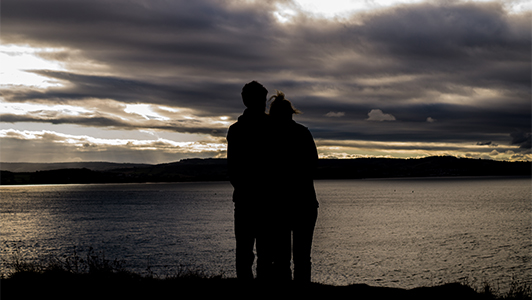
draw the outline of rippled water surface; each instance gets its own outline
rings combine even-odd
[[[531,178],[440,178],[426,179],[340,180],[315,182],[320,208],[313,248],[313,281],[338,285],[365,283],[370,285],[409,288],[466,280],[470,282],[491,282],[503,289],[513,280],[532,280],[531,245]],[[71,254],[75,246],[79,250],[91,247],[104,253],[107,258],[124,260],[128,268],[143,272],[149,265],[152,271],[163,274],[183,265],[234,278],[234,245],[232,188],[228,182],[203,182],[197,183],[145,184],[0,186],[1,245],[2,273],[9,273],[7,263],[16,249],[28,259],[52,255]]]

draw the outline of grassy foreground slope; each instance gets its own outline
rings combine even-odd
[[[437,300],[449,299],[453,300],[530,299],[531,291],[529,284],[516,284],[506,295],[501,295],[486,285],[483,290],[477,291],[466,285],[458,283],[452,283],[439,286],[408,289],[369,286],[364,284],[356,284],[345,286],[334,286],[317,283],[301,284],[290,282],[239,281],[233,278],[225,278],[221,275],[213,276],[196,271],[180,270],[160,278],[149,272],[143,275],[131,272],[123,268],[122,262],[115,260],[111,261],[95,253],[91,248],[86,256],[82,257],[77,254],[50,259],[44,262],[26,262],[15,254],[10,264],[13,273],[1,275],[1,300],[18,299],[226,299],[363,299],[390,299]]]
[[[140,277],[129,274],[76,274],[55,271],[42,273],[21,272],[1,281],[2,299],[133,299],[277,299],[369,299],[465,299],[495,299],[488,295],[476,292],[472,288],[459,284],[450,284],[434,287],[418,288],[409,290],[396,288],[376,287],[365,285],[333,286],[314,283],[303,285],[292,283],[261,282],[257,281],[245,283],[240,282],[235,279],[190,277],[161,279]]]

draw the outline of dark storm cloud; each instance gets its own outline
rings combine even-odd
[[[147,103],[195,109],[202,116],[228,115],[235,119],[241,112],[240,89],[248,81],[259,80],[273,93],[278,89],[284,91],[298,109],[305,113],[297,118],[310,128],[317,139],[400,141],[427,141],[468,142],[474,145],[480,141],[492,141],[497,144],[527,145],[526,141],[512,132],[520,132],[530,140],[531,31],[530,13],[510,14],[500,4],[451,1],[446,4],[425,3],[401,6],[352,16],[351,20],[324,20],[298,16],[293,23],[280,24],[274,17],[275,1],[252,3],[236,1],[110,1],[6,0],[2,3],[2,38],[5,43],[66,48],[55,53],[41,54],[72,67],[70,71],[33,70],[38,74],[65,82],[64,86],[45,89],[10,88],[1,92],[5,100],[12,102],[78,102],[81,107],[85,99],[111,99],[125,103]],[[368,114],[378,110],[394,117],[393,122],[368,122]],[[100,65],[103,75],[74,64],[74,55],[76,60]],[[90,126],[102,125],[119,121],[97,120]],[[123,126],[138,126],[130,123]]]
[[[259,12],[260,7],[225,5],[228,1],[76,1],[7,1],[3,3],[4,19],[3,28],[7,33],[2,37],[9,42],[19,42],[29,41],[50,46],[65,46],[83,50],[88,57],[124,70],[142,68],[147,66],[156,69],[165,69],[178,67],[192,73],[203,73],[227,68],[228,64],[237,63],[233,68],[246,69],[253,68],[253,61],[260,62],[268,53],[267,48],[263,47],[271,31],[264,37],[260,33],[268,30],[268,24],[273,22],[271,16]]]
[[[516,144],[520,146],[520,148],[523,148],[528,149],[532,148],[531,135],[532,134],[520,131],[516,131],[511,133],[512,140],[512,144]]]
[[[12,102],[21,102],[37,100],[47,102],[60,103],[70,101],[82,101],[86,99],[111,99],[126,103],[149,103],[196,109],[206,115],[213,115],[228,114],[240,109],[241,103],[235,100],[239,96],[240,84],[231,84],[213,81],[201,83],[201,89],[198,83],[180,82],[175,85],[168,85],[111,76],[103,76],[85,75],[66,72],[52,71],[30,71],[34,73],[39,74],[50,78],[68,82],[67,87],[51,87],[44,91],[37,89],[16,89],[2,92],[5,99]]]

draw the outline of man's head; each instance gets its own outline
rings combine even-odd
[[[265,87],[256,81],[251,82],[246,84],[243,88],[241,93],[243,101],[245,105],[248,109],[264,111],[266,106],[267,97],[268,91]]]

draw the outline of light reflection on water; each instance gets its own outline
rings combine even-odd
[[[531,243],[531,223],[530,180],[500,180],[446,179],[432,180],[415,180],[357,181],[350,189],[332,188],[337,184],[342,186],[343,182],[328,182],[331,195],[322,194],[323,198],[331,199],[320,210],[321,223],[316,233],[315,251],[327,261],[336,262],[332,265],[322,264],[315,266],[319,278],[340,278],[343,274],[346,278],[335,282],[377,284],[399,287],[412,287],[439,284],[467,279],[497,283],[504,287],[513,277],[530,280],[532,273],[530,257]],[[344,201],[349,198],[353,201]]]
[[[410,288],[463,280],[496,283],[503,289],[513,278],[531,281],[531,179],[403,179],[315,181],[320,207],[313,249],[313,281],[338,285],[364,283],[374,286]],[[16,246],[29,258],[72,253],[74,247],[85,249],[89,247],[104,252],[106,257],[124,260],[128,268],[141,272],[149,265],[153,271],[164,274],[181,265],[201,269],[214,274],[224,273],[228,277],[234,277],[234,246],[232,188],[228,182],[205,182],[200,183],[80,185],[2,186],[0,190],[2,259],[7,261]],[[3,261],[2,272],[8,272]]]

